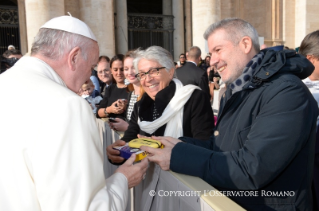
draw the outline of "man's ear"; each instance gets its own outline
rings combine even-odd
[[[245,36],[241,39],[240,43],[239,43],[244,52],[247,54],[252,50],[252,41],[250,37],[246,36]]]
[[[78,47],[76,47],[72,49],[68,55],[68,66],[70,70],[75,71],[76,67],[76,64],[79,60],[79,56],[81,52],[80,53],[80,48]]]

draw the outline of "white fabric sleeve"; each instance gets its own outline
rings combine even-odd
[[[96,195],[89,208],[89,211],[102,210],[114,210],[124,211],[126,208],[128,197],[128,185],[127,178],[121,173],[116,173],[106,179],[106,187],[100,190]],[[109,204],[105,204],[105,199],[106,197],[111,198],[113,199],[109,202]],[[105,194],[106,192],[108,195],[107,197]]]
[[[77,96],[68,96],[45,108],[54,108],[46,111],[47,116],[44,115],[43,122],[39,123],[38,134],[34,134],[34,141],[28,150],[27,155],[31,161],[29,167],[30,173],[34,183],[41,210],[46,211],[81,211],[88,210],[93,211],[104,210],[125,210],[128,196],[128,183],[126,178],[122,173],[117,173],[113,175],[105,181],[103,170],[103,158],[102,147],[95,119],[90,107],[85,100]],[[43,115],[42,110],[38,115]]]

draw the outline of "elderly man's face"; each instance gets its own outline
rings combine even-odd
[[[103,82],[108,84],[112,81],[112,77],[110,69],[110,65],[109,62],[108,62],[104,59],[100,61],[97,66],[97,74],[99,79]]]
[[[78,71],[78,76],[76,76],[76,77],[81,85],[80,86],[86,82],[90,78],[91,74],[92,68],[95,67],[98,60],[99,53],[99,49],[97,44],[95,41],[92,46],[87,53],[87,59],[85,59],[82,55],[82,53],[80,53],[80,61],[77,66],[77,68],[81,71]]]
[[[226,32],[222,29],[220,29],[211,34],[208,38],[208,43],[209,51],[211,55],[210,65],[214,67],[218,72],[225,83],[228,84],[232,83],[235,80],[242,74],[244,68],[251,58],[246,54],[244,52],[241,46],[237,44],[235,46],[229,39]]]
[[[173,77],[174,72],[173,68],[169,73],[165,68],[161,68],[163,69],[159,69],[158,74],[153,74],[151,77],[148,73],[145,78],[145,79],[140,81],[140,83],[144,90],[149,96],[151,98],[154,100],[157,93],[163,89],[168,86]],[[150,70],[156,68],[163,67],[162,65],[157,62],[144,59],[141,59],[138,64],[138,72],[141,73],[146,73]]]

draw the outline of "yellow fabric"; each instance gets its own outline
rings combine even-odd
[[[139,139],[134,139],[129,142],[128,145],[129,147],[134,148],[140,148],[142,146],[148,146],[154,148],[162,148],[162,145],[160,141],[155,140],[147,138],[137,138]]]

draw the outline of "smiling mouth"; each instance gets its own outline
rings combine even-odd
[[[227,66],[223,66],[218,69],[217,70],[219,73],[223,71],[226,67]]]
[[[154,84],[150,86],[147,87],[149,88],[153,88],[157,86],[158,86],[158,84]]]

